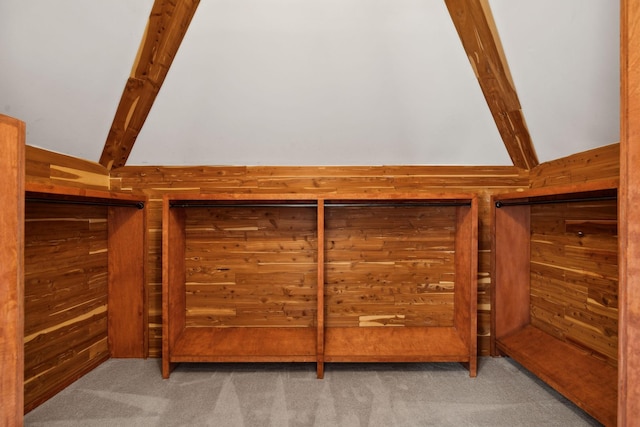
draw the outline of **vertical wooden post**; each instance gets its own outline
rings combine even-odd
[[[324,232],[325,226],[325,211],[323,199],[318,199],[317,214],[317,267],[318,271],[317,278],[317,346],[316,350],[317,370],[317,378],[321,380],[324,376],[324,332],[325,328],[324,321],[324,270],[325,236]]]
[[[144,286],[145,282],[144,271],[146,249],[145,244],[145,211],[130,207],[109,207],[108,219],[109,288],[108,295],[108,329],[109,349],[111,357],[121,357],[142,358],[147,356],[148,343],[146,331],[148,323],[146,313]]]
[[[24,365],[23,336],[24,332],[24,274],[23,267],[24,245],[24,177],[25,123],[6,116],[0,115],[0,182],[4,188],[0,192],[0,408],[0,425],[13,426],[22,426],[24,401],[23,393]]]
[[[491,296],[492,300],[492,355],[498,355],[495,340],[502,338],[530,324],[530,206],[514,206],[495,208],[495,199],[492,199],[494,216],[492,258],[493,279]]]
[[[468,368],[471,377],[476,377],[477,373],[477,262],[476,256],[478,243],[477,230],[477,199],[473,197],[471,207],[457,207],[456,217],[455,261],[454,324],[469,351],[469,359]]]
[[[619,212],[619,355],[618,367],[619,371],[618,426],[637,425],[640,412],[640,207],[639,203],[640,199],[640,3],[629,0],[622,0],[621,6],[621,117]]]
[[[169,195],[164,195],[163,202],[162,273],[162,359],[162,378],[169,378],[171,370],[176,366],[171,361],[171,353],[178,338],[185,328],[185,276],[185,247],[186,243],[185,228],[185,213],[183,209],[171,209]]]

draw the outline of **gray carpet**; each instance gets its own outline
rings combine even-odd
[[[314,364],[180,364],[168,380],[162,380],[158,359],[140,360],[111,359],[24,417],[26,426],[277,426],[547,426],[591,426],[600,424],[509,359],[480,358],[478,378],[468,378],[468,372],[458,363],[409,364],[326,364],[325,380],[316,380]]]

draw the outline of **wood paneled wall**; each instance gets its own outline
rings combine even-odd
[[[75,187],[98,189],[104,190],[109,189],[109,174],[106,168],[97,163],[92,162],[53,152],[30,146],[26,146],[26,181],[32,183],[52,184]]]
[[[218,208],[185,208],[186,327],[220,326],[225,327],[315,327],[317,304],[316,297],[317,263],[316,207],[222,207]]]
[[[549,187],[552,186],[573,184],[605,179],[618,179],[620,171],[620,144],[616,143],[576,154],[563,158],[541,164],[533,169],[530,174],[530,184],[531,188]]]
[[[618,324],[618,218],[616,202],[591,202],[532,207],[532,245],[532,275],[531,279],[532,323],[549,333],[600,356],[613,366],[617,366]],[[620,171],[620,144],[612,144],[542,164],[532,170],[530,178],[532,188],[548,187],[611,179],[618,180]],[[581,238],[578,232],[585,233]]]
[[[326,265],[325,278],[326,326],[331,327],[412,326],[454,327],[454,308],[456,207],[327,207],[326,209]]]
[[[619,169],[619,144],[608,146],[542,164],[529,173],[513,167],[447,167],[443,166],[421,167],[158,167],[125,167],[112,171],[110,182],[105,180],[107,171],[98,164],[29,147],[27,151],[27,181],[54,183],[93,188],[109,188],[149,196],[148,214],[149,248],[147,283],[149,326],[149,355],[159,357],[161,350],[161,196],[168,192],[218,193],[223,192],[262,193],[337,193],[432,192],[436,191],[471,192],[479,195],[479,254],[478,329],[480,354],[488,354],[490,329],[490,249],[491,245],[489,199],[492,194],[513,191],[521,188],[536,187],[616,177]]]
[[[25,310],[24,343],[25,365],[25,411],[30,410],[109,357],[107,329],[107,272],[108,266],[107,207],[100,207],[27,202],[25,217]]]
[[[531,279],[530,284],[531,324],[559,339],[570,343],[593,354],[617,368],[618,324],[618,273],[617,202],[613,200],[539,205],[531,206]]]
[[[24,410],[28,411],[41,403],[112,355],[116,357],[144,357],[144,324],[143,293],[140,285],[143,281],[141,264],[144,241],[144,211],[133,208],[113,208],[75,204],[34,202],[28,198],[70,201],[85,198],[91,199],[110,198],[108,173],[103,167],[91,162],[26,146],[26,182],[21,195],[27,190],[26,213],[24,223],[26,245],[24,252],[24,346]]]
[[[479,319],[478,326],[480,354],[488,354],[490,329],[490,299],[489,295],[490,277],[490,219],[489,198],[493,193],[506,192],[528,187],[528,173],[513,167],[408,167],[125,167],[111,171],[111,190],[121,190],[149,196],[150,202],[148,206],[149,246],[148,268],[149,344],[150,356],[160,356],[162,335],[161,300],[162,267],[161,262],[161,229],[162,195],[168,192],[219,193],[229,192],[252,193],[370,193],[419,192],[471,192],[479,195],[479,286],[478,295]]]

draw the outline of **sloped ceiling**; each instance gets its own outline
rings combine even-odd
[[[511,165],[509,158],[450,17],[442,0],[202,0],[129,159],[127,165],[409,165],[418,164]],[[153,0],[57,0],[3,0],[0,4],[0,112],[27,121],[27,144],[98,161],[151,11]],[[619,11],[617,2],[602,0],[490,0],[490,4],[533,142],[541,162],[615,142],[619,140]]]

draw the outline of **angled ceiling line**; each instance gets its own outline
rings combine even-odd
[[[531,137],[529,133],[519,100],[491,11],[488,0],[444,0],[463,46],[473,69],[507,151],[514,165],[525,170],[530,170],[539,163]]]
[[[133,148],[136,139],[149,113],[198,6],[200,0],[155,0],[150,15],[130,76],[126,83],[101,155],[99,162],[109,170],[124,166]]]

